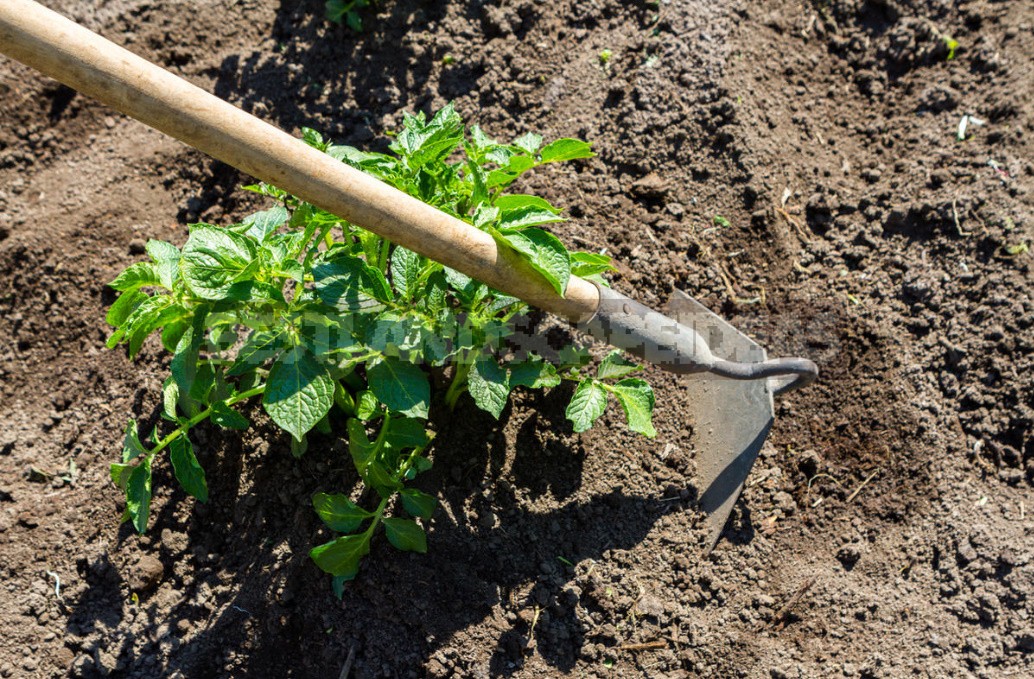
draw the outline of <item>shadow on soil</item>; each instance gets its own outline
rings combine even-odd
[[[308,499],[314,491],[346,492],[357,482],[341,440],[317,436],[302,460],[291,459],[285,437],[266,427],[251,442],[208,426],[196,429],[199,457],[208,475],[212,499],[207,506],[189,502],[164,465],[156,466],[154,486],[158,494],[173,488],[174,498],[152,517],[150,535],[159,548],[167,582],[175,582],[177,605],[158,618],[167,589],[141,593],[135,607],[119,601],[120,575],[105,557],[79,566],[88,586],[68,618],[77,636],[116,628],[122,615],[146,616],[149,642],[133,657],[137,636],[102,639],[81,652],[93,656],[86,671],[114,668],[114,675],[192,676],[264,676],[305,676],[339,672],[352,648],[357,649],[357,671],[365,658],[397,657],[392,673],[408,677],[406,670],[423,667],[458,634],[489,617],[498,603],[508,614],[497,623],[490,669],[493,676],[513,674],[532,651],[560,671],[573,669],[588,634],[567,589],[580,561],[605,558],[607,550],[635,548],[663,515],[695,505],[695,494],[676,504],[617,491],[539,511],[519,509],[528,499],[547,497],[561,503],[581,488],[583,454],[540,433],[562,427],[565,394],[556,392],[535,399],[536,412],[521,425],[506,473],[507,450],[499,424],[469,403],[461,405],[437,437],[432,455],[436,466],[415,484],[440,496],[425,555],[396,552],[378,535],[357,580],[347,586],[341,603],[332,596],[329,577],[312,565],[307,550],[331,537],[312,511]],[[120,543],[136,539],[127,524],[120,533]],[[221,656],[202,655],[211,648],[225,648]],[[236,592],[226,582],[244,583]]]

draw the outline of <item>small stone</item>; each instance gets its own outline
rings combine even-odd
[[[149,555],[144,555],[139,560],[133,569],[129,579],[129,585],[132,591],[137,592],[144,592],[148,591],[158,584],[164,574],[164,568],[161,562],[153,556]]]
[[[639,600],[636,607],[640,614],[660,619],[664,612],[664,603],[658,598],[649,594],[644,594]]]
[[[775,494],[773,499],[776,506],[780,509],[787,515],[792,515],[796,512],[797,506],[792,495],[784,491],[780,491]]]
[[[66,646],[62,646],[55,651],[52,657],[55,665],[60,668],[70,668],[75,658],[73,651]]]
[[[645,176],[635,181],[631,186],[631,191],[638,196],[645,198],[659,198],[668,193],[669,187],[665,181],[656,173],[650,173]]]
[[[134,239],[130,241],[128,246],[129,250],[129,254],[134,255],[140,255],[146,253],[146,244],[144,240],[140,239]]]
[[[115,119],[111,116],[107,116],[104,120],[104,124],[106,128],[111,129],[115,127],[116,123]]]

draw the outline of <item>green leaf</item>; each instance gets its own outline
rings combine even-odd
[[[170,243],[163,241],[151,239],[147,243],[145,247],[148,254],[154,262],[154,268],[162,286],[171,290],[179,274],[178,264],[180,257],[180,252],[178,248]]]
[[[535,133],[529,132],[514,140],[513,145],[529,153],[535,153],[541,146],[543,140],[542,136]]]
[[[416,170],[424,166],[445,160],[463,140],[463,122],[450,102],[438,111],[429,122],[425,124],[422,116],[405,115],[403,130],[399,132],[391,146],[392,150],[406,158],[409,168]]]
[[[400,451],[409,448],[422,448],[428,445],[429,440],[426,430],[425,420],[416,418],[400,417],[392,417],[385,440],[388,445]]]
[[[136,356],[147,337],[156,329],[167,323],[180,319],[189,312],[173,302],[173,297],[166,295],[155,295],[148,298],[136,307],[124,323],[128,345],[128,352],[131,359]]]
[[[556,208],[544,199],[537,196],[520,194],[505,194],[497,197],[494,201],[494,205],[504,213],[506,212],[524,208],[531,208],[556,215],[560,213],[560,209]]]
[[[364,482],[374,489],[382,498],[389,498],[402,488],[402,484],[387,468],[384,463],[375,460],[369,464],[366,470],[366,474],[363,478]]]
[[[379,411],[379,402],[371,390],[365,390],[359,393],[357,400],[355,413],[357,418],[363,421],[371,420]]]
[[[358,258],[345,256],[317,266],[312,269],[315,282],[316,293],[323,302],[342,311],[371,311],[383,308],[385,302],[390,302],[393,298],[387,282],[382,273]]]
[[[388,356],[368,369],[368,383],[376,398],[391,410],[410,417],[427,418],[430,399],[430,385],[426,374],[418,365]]]
[[[177,406],[179,399],[179,390],[176,382],[172,375],[169,375],[163,383],[163,417],[168,420],[173,422],[177,421]]]
[[[292,437],[290,440],[290,450],[292,455],[296,460],[302,457],[308,449],[308,437],[304,435],[299,439]]]
[[[366,476],[366,471],[377,451],[376,447],[369,441],[363,422],[357,419],[353,418],[348,420],[346,425],[349,439],[349,451],[358,474],[362,477]]]
[[[243,223],[248,226],[246,234],[261,243],[265,241],[267,237],[288,220],[290,215],[287,209],[281,205],[273,208],[255,213],[244,218]]]
[[[366,511],[354,503],[346,496],[342,494],[329,494],[318,492],[312,496],[313,507],[328,528],[334,531],[342,533],[350,533],[358,529],[363,521],[373,516],[371,512]]]
[[[468,375],[468,389],[478,407],[488,412],[498,419],[507,402],[510,390],[507,374],[491,356],[480,355]]]
[[[625,412],[629,428],[650,438],[655,437],[656,432],[652,424],[652,416],[655,400],[653,390],[645,380],[632,378],[608,386],[608,390],[615,394],[622,406]]]
[[[215,370],[211,363],[205,361],[197,365],[196,374],[189,393],[191,399],[205,405],[209,404],[209,397],[212,392],[215,385]]]
[[[369,535],[365,533],[355,535],[346,535],[314,548],[310,550],[309,555],[320,569],[332,575],[348,580],[353,579],[357,573],[361,559],[369,553]]]
[[[106,322],[110,325],[117,327],[122,325],[138,306],[146,300],[151,298],[147,294],[138,290],[133,290],[122,293],[109,309],[106,315]],[[113,344],[108,348],[113,348]]]
[[[245,430],[250,427],[250,423],[247,418],[231,408],[224,401],[217,401],[212,404],[211,420],[220,427],[239,430]]]
[[[163,347],[170,353],[174,353],[182,336],[191,325],[192,318],[185,316],[177,320],[167,322],[161,332],[161,339]]]
[[[419,295],[420,291],[416,289],[416,284],[419,277],[422,264],[421,256],[403,247],[396,247],[392,253],[390,269],[393,284],[399,295],[405,299]]]
[[[562,222],[567,220],[555,212],[532,205],[502,210],[499,220],[499,228],[517,230],[541,224]]]
[[[321,151],[325,150],[327,145],[321,133],[311,128],[306,127],[302,127],[302,140],[308,145]],[[327,2],[328,10],[331,4],[342,4],[355,5],[354,1],[346,3],[336,2]]]
[[[325,308],[312,312],[308,311],[303,314],[301,332],[304,344],[314,355],[321,356],[350,349],[357,346],[358,342],[351,331],[356,318],[350,315],[339,316],[333,313],[328,313]]]
[[[580,140],[568,138],[564,138],[555,141],[543,148],[541,154],[541,163],[547,163],[568,161],[570,160],[594,157],[596,154],[592,152],[590,144]]]
[[[139,457],[145,457],[150,453],[144,446],[139,437],[137,423],[131,419],[128,423],[124,431],[125,434],[122,452],[122,462],[127,463]]]
[[[486,135],[478,125],[473,125],[470,129],[471,137],[474,148],[479,151],[485,150],[497,145],[497,142]]]
[[[464,306],[469,307],[475,306],[487,293],[487,286],[457,271],[448,267],[443,267],[443,274],[449,286],[453,289]]]
[[[130,519],[137,532],[143,534],[146,530],[150,512],[151,494],[151,464],[149,458],[144,457],[140,464],[122,472],[120,480],[125,483],[124,488],[126,495],[126,518]]]
[[[256,255],[256,251],[253,239],[229,230],[201,224],[194,226],[184,247],[180,260],[181,275],[191,290],[199,297],[210,300],[219,300],[224,298],[232,285],[247,274]]]
[[[204,335],[204,322],[206,313],[196,313],[191,327],[186,330],[180,339],[170,363],[170,370],[178,388],[180,410],[187,414],[192,415],[197,411],[197,406],[191,397],[198,369],[199,354]]]
[[[427,549],[426,535],[422,527],[412,520],[399,518],[388,518],[383,520],[386,535],[390,543],[396,548],[402,551],[411,551],[421,553],[426,553]]]
[[[132,470],[135,469],[135,465],[119,463],[112,463],[109,469],[110,477],[113,483],[125,492]]]
[[[264,330],[254,330],[245,341],[236,356],[234,362],[226,374],[230,377],[240,376],[262,365],[277,356],[284,345],[282,329],[272,331]]]
[[[583,277],[591,276],[618,270],[613,266],[611,257],[603,254],[584,252],[570,252],[572,274]]]
[[[561,379],[557,374],[555,366],[537,357],[533,357],[519,363],[511,364],[510,369],[510,387],[522,386],[534,389],[555,387],[561,383]]]
[[[296,346],[281,356],[271,369],[263,399],[263,407],[276,424],[290,433],[298,441],[328,413],[333,404],[334,381],[327,369],[319,362],[304,347]]]
[[[437,504],[437,499],[416,489],[411,489],[407,488],[400,492],[401,501],[405,510],[410,514],[417,517],[425,519],[430,519]]]
[[[281,288],[273,284],[252,280],[243,280],[232,284],[226,291],[222,298],[227,301],[242,302],[255,304],[266,303],[277,303],[281,305],[286,304]]]
[[[155,286],[160,285],[161,281],[153,264],[149,262],[139,262],[129,266],[124,270],[112,281],[108,284],[111,288],[123,292],[134,290],[144,286]]]
[[[177,479],[186,492],[203,503],[208,502],[208,490],[205,473],[197,460],[192,444],[184,434],[172,440],[169,446],[171,462]]]
[[[503,241],[525,256],[532,267],[546,278],[559,295],[563,295],[570,277],[570,260],[567,250],[557,237],[541,229],[531,228],[520,231],[500,231]]]
[[[607,404],[607,392],[600,383],[592,379],[586,379],[579,383],[565,412],[567,418],[571,420],[574,426],[574,431],[580,433],[585,431],[592,427],[593,423],[605,412]]]
[[[601,362],[597,374],[597,378],[601,380],[621,378],[642,368],[640,366],[624,358],[621,351],[615,350],[608,354]]]

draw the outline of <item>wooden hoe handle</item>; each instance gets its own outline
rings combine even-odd
[[[578,323],[591,318],[600,302],[596,285],[572,275],[563,298],[515,252],[498,245],[490,235],[333,158],[257,118],[31,0],[0,0],[0,49],[2,53],[250,175],[281,188],[333,214],[538,307]]]

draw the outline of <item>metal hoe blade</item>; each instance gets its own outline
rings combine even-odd
[[[691,412],[696,438],[698,486],[701,490],[700,500],[708,532],[706,551],[710,552],[718,541],[749,473],[764,443],[774,419],[773,389],[779,388],[776,379],[734,380],[707,373],[701,373],[685,377],[690,392]],[[715,358],[746,363],[766,361],[765,349],[682,291],[676,290],[669,304],[668,311],[680,324],[696,330],[707,341]]]

